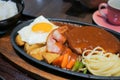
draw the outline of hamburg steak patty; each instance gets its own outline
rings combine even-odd
[[[109,52],[116,53],[120,51],[120,41],[114,36],[110,33],[102,29],[95,27],[89,26],[85,26],[83,27],[75,27],[71,29],[68,30],[65,35],[66,35],[68,42],[69,45],[71,49],[72,49],[77,52],[77,53],[82,54],[83,51],[87,49],[92,49],[98,46],[99,46],[105,49],[106,52]]]

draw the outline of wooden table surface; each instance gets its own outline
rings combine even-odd
[[[42,15],[46,17],[52,18],[56,18],[67,19],[79,21],[83,22],[92,23],[92,15],[94,11],[95,10],[91,10],[86,8],[78,3],[73,1],[74,0],[24,0],[25,4],[25,8],[23,12],[23,14],[36,17],[40,15]],[[53,80],[58,79],[66,79],[65,77],[57,76],[53,74],[49,73],[47,73],[44,71],[40,71],[42,73],[40,78],[40,74],[39,77],[39,78],[36,76],[31,76],[31,75],[26,72],[28,71],[23,71],[25,70],[19,67],[21,65],[26,65],[27,68],[27,65],[29,66],[29,64],[28,64],[21,64],[25,62],[21,60],[22,63],[18,64],[20,65],[15,65],[14,61],[13,60],[9,60],[9,57],[14,58],[11,56],[14,55],[17,56],[17,55],[10,53],[13,54],[11,55],[9,54],[7,56],[8,56],[7,58],[5,53],[9,53],[10,52],[6,50],[5,49],[2,54],[2,50],[3,50],[2,45],[8,44],[5,46],[4,46],[6,49],[10,47],[7,46],[10,46],[9,37],[10,37],[10,33],[7,34],[4,34],[6,35],[0,37],[0,43],[1,41],[0,46],[1,44],[0,49],[2,49],[0,52],[1,53],[0,56],[0,77],[4,77],[7,80],[26,80],[43,79],[55,79]],[[39,73],[39,70],[36,68],[32,66],[30,68],[34,71],[36,71],[38,70]],[[72,2],[67,2],[67,1],[71,1]],[[18,61],[20,60],[18,59],[17,59]],[[51,76],[46,76],[49,75]],[[7,52],[4,52],[5,51]]]

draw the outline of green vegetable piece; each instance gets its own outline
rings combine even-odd
[[[72,69],[72,71],[77,71],[78,70],[80,65],[78,60],[77,59]]]
[[[83,72],[83,74],[86,74],[87,73],[87,69],[86,68]]]
[[[79,69],[84,67],[84,64],[81,62],[79,62]]]
[[[77,72],[82,71],[85,65],[81,62],[79,62],[79,67],[77,71]]]

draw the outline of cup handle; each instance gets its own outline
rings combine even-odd
[[[99,5],[99,9],[98,9],[101,16],[105,18],[107,18],[106,14],[103,12],[102,11],[103,8],[107,8],[108,7],[107,3],[102,3]]]

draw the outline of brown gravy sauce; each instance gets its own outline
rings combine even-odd
[[[65,35],[67,38],[68,43],[71,48],[76,51],[78,52],[76,53],[81,53],[81,51],[83,51],[87,49],[92,49],[98,46],[99,46],[105,49],[106,52],[109,52],[116,53],[120,51],[120,41],[114,36],[110,33],[102,29],[90,26],[84,26],[80,27],[80,26],[75,27],[75,25],[65,24],[59,23],[55,23],[56,25],[63,26],[65,25],[68,26],[69,29],[68,30]],[[75,50],[77,49],[82,49],[79,51]]]

